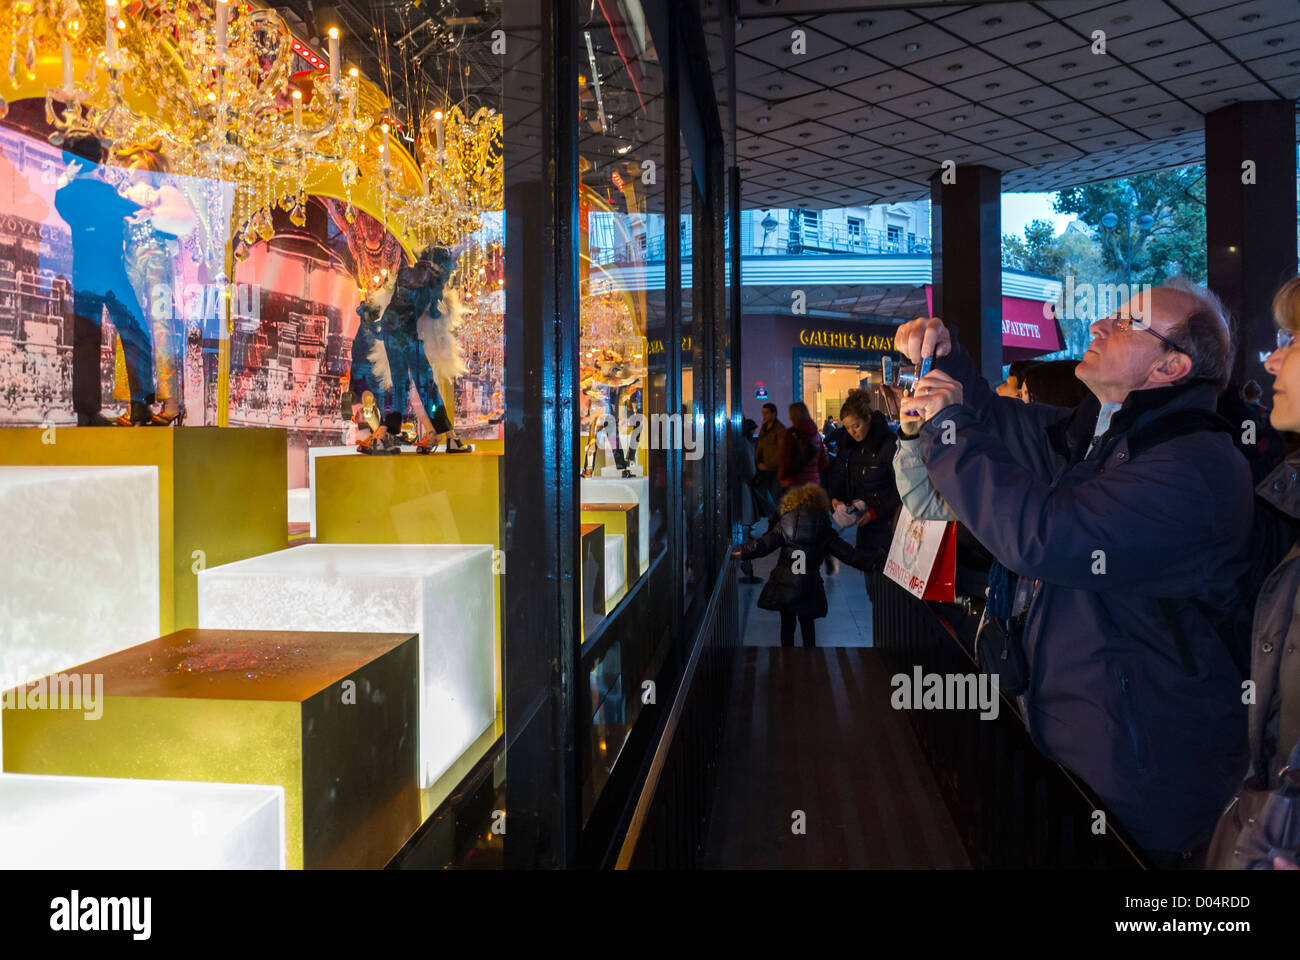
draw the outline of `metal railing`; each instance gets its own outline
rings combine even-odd
[[[768,235],[765,244],[757,232],[742,234],[741,257],[778,256],[826,256],[830,255],[867,256],[902,254],[930,255],[932,242],[927,238],[891,238],[885,231],[867,230],[850,234],[844,225],[824,225],[815,235],[787,236]],[[587,252],[591,264],[599,266],[638,266],[663,263],[665,258],[665,238],[662,233],[608,246],[591,244]],[[683,251],[689,252],[690,230],[683,231]]]
[[[707,825],[714,791],[736,650],[740,646],[736,561],[728,556],[713,590],[616,861],[616,869],[689,869],[697,866],[703,856]]]
[[[1103,807],[1083,783],[1034,748],[1014,702],[1003,696],[998,717],[984,720],[976,710],[915,710],[907,712],[974,867],[986,869],[1144,869],[1138,847],[1118,830],[1113,818],[1107,815],[1105,834],[1094,835],[1095,812]],[[930,605],[912,596],[881,574],[873,575],[873,643],[885,656],[892,670],[910,675],[918,665],[925,674],[966,674],[979,671],[970,651],[951,624]]]
[[[777,255],[816,255],[821,254],[858,255],[931,253],[930,239],[905,233],[891,235],[887,230],[865,229],[850,230],[847,224],[822,222],[814,232],[804,228],[791,233],[783,242],[777,242],[775,235],[768,235],[766,244],[761,237],[753,237],[742,251],[742,256]]]

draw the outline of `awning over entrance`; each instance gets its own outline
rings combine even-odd
[[[1030,359],[1062,349],[1063,340],[1056,319],[1044,317],[1045,307],[1043,301],[1003,295],[1002,299],[1003,364],[1021,360]],[[929,285],[925,286],[927,306],[933,315],[933,288]]]

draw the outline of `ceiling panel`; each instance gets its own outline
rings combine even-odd
[[[1146,84],[1147,80],[1134,70],[1127,67],[1117,66],[1080,77],[1074,77],[1060,81],[1054,85],[1057,90],[1077,99],[1100,96],[1110,92],[1123,91]]]
[[[1179,19],[1179,13],[1159,0],[1144,3],[1118,2],[1084,12],[1062,17],[1065,23],[1091,39],[1094,30],[1103,30],[1106,34],[1108,48],[1112,46],[1112,39],[1141,32],[1149,28],[1170,23]],[[1049,3],[1048,7],[1051,12],[1056,13],[1057,4]]]
[[[775,67],[789,68],[842,49],[845,44],[824,34],[806,27],[802,24],[788,21],[780,29],[757,38],[744,39],[737,33],[737,52],[770,63]],[[796,31],[802,33],[805,53],[797,54],[792,51]]]
[[[1141,31],[1128,35],[1108,38],[1107,55],[1129,63],[1138,63],[1157,57],[1206,44],[1206,35],[1193,24],[1183,20],[1176,20],[1156,28]]]
[[[814,60],[796,64],[790,68],[791,72],[805,78],[830,87],[841,87],[846,83],[877,74],[889,68],[887,64],[868,55],[860,50],[845,47],[842,51]]]
[[[843,42],[859,46],[923,23],[923,19],[911,12],[896,9],[892,10],[868,10],[818,16],[807,21],[807,26]]]
[[[1015,189],[1040,190],[1197,161],[1203,157],[1203,115],[1230,102],[1300,95],[1300,4],[1294,0],[1046,0],[885,9],[834,0],[739,0],[746,23],[738,32],[738,156],[748,165],[744,204],[844,206],[843,195],[908,200],[929,196],[929,177],[944,159],[994,166]],[[801,58],[786,50],[791,29],[805,29],[810,53]],[[1091,53],[1092,30],[1106,30],[1106,54]]]
[[[856,81],[852,81],[837,85],[838,90],[869,103],[875,103],[887,99],[912,93],[931,85],[925,79],[895,70],[890,70]]]
[[[895,67],[901,67],[960,49],[966,46],[963,40],[931,24],[923,24],[859,45],[861,49]]]
[[[946,13],[936,18],[934,22],[940,27],[961,36],[967,43],[981,43],[1047,22],[1051,17],[1036,6],[1017,5],[1014,15],[1008,16],[1006,11],[1002,11],[988,5],[978,5],[957,13]]]
[[[1195,19],[1198,25],[1217,38],[1222,39],[1296,23],[1298,10],[1296,3],[1276,0],[1250,0],[1246,2],[1201,14]]]
[[[927,79],[932,83],[941,84],[960,78],[979,77],[1003,68],[1007,65],[996,57],[976,49],[966,48],[937,56],[912,64],[908,68],[909,72]]]

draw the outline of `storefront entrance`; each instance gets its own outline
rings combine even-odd
[[[867,375],[867,366],[856,364],[823,363],[804,361],[801,368],[802,392],[800,397],[807,406],[816,424],[820,427],[829,415],[838,421],[842,402],[851,390],[856,388]]]

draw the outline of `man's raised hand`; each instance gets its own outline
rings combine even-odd
[[[895,339],[895,348],[915,364],[920,364],[923,358],[928,356],[943,357],[951,352],[951,341],[949,333],[939,317],[923,317],[904,323],[897,329]]]

